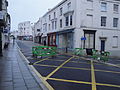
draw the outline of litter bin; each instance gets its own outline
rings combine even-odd
[[[93,49],[86,49],[87,56],[88,55],[93,55],[92,50]]]

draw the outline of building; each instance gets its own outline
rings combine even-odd
[[[42,28],[41,29],[40,33],[42,34],[41,40],[42,38],[42,42],[46,41],[47,45],[57,46],[59,48],[63,50],[70,51],[74,49],[72,48],[84,48],[87,50],[92,49],[96,49],[100,51],[107,51],[111,52],[111,56],[119,56],[120,50],[120,1],[118,0],[64,0],[61,2],[52,9],[47,12],[46,13],[45,15],[41,17],[41,26],[38,28]]]
[[[0,0],[0,56],[2,56],[2,49],[6,46],[8,46],[9,42],[10,31],[11,21],[10,16],[7,11],[8,3],[8,1],[6,0]]]
[[[20,39],[24,40],[22,39],[27,40],[32,40],[33,39],[32,32],[32,27],[30,26],[32,26],[30,22],[31,21],[24,21],[26,22],[19,23],[18,26],[18,35],[19,39]]]

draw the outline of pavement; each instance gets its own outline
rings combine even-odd
[[[27,64],[21,56],[19,52],[16,44],[14,44],[10,43],[9,47],[7,49],[3,50],[4,56],[2,57],[0,57],[0,90],[43,90],[42,86],[39,83],[36,79],[36,78],[31,71]]]
[[[39,58],[41,57],[36,58],[32,57],[31,48],[29,48],[33,46],[33,42],[25,41],[18,41],[17,43],[20,48],[21,51],[30,65],[33,66],[36,71],[37,75],[42,79],[44,84],[46,85],[49,90],[120,90],[120,67],[117,65],[120,64],[118,59],[111,58],[109,62],[105,63],[100,62],[96,62],[90,58],[77,57],[77,56],[62,54],[57,54],[56,57],[47,57]],[[115,62],[119,62],[117,63],[115,65]]]

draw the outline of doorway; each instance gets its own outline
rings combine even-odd
[[[101,40],[101,51],[105,51],[105,40]]]

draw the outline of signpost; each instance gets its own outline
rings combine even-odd
[[[81,37],[81,48],[83,48],[83,44],[86,39],[86,37]]]

